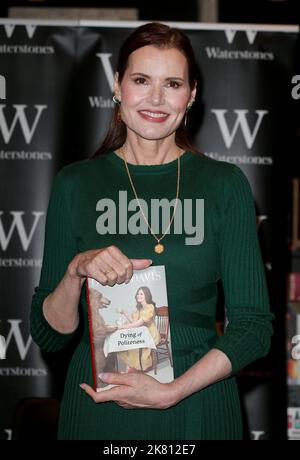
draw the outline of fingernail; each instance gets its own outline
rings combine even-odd
[[[152,264],[154,262],[150,259],[148,259],[149,264]]]
[[[79,384],[80,388],[84,390],[85,390],[84,384]]]

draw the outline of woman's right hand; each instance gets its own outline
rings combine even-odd
[[[86,277],[90,277],[104,285],[112,286],[116,284],[128,283],[133,275],[133,270],[139,270],[144,269],[150,266],[152,262],[150,259],[130,259],[115,246],[113,245],[100,249],[93,249],[78,254],[73,258],[68,267],[67,272],[70,277],[81,280],[83,284]]]

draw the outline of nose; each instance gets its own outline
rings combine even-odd
[[[164,102],[164,97],[163,88],[158,84],[153,84],[153,87],[152,85],[151,90],[150,99],[153,106],[157,106],[163,104]]]

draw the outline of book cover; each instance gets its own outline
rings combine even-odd
[[[133,275],[129,283],[116,284],[112,286],[103,285],[92,278],[87,278],[87,293],[90,339],[94,386],[96,391],[106,390],[114,386],[101,381],[99,374],[103,372],[119,372],[123,373],[136,372],[143,372],[155,378],[162,383],[167,383],[174,380],[167,292],[165,266],[150,266],[143,270],[134,270]]]

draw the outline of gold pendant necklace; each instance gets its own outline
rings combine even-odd
[[[179,193],[180,175],[180,151],[178,154],[178,164],[177,185],[177,189],[176,194],[175,205],[173,211],[172,217],[166,230],[160,238],[157,237],[150,226],[146,217],[144,213],[138,197],[131,177],[128,166],[125,156],[124,150],[124,146],[119,150],[125,163],[126,168],[129,180],[136,199],[139,205],[140,210],[147,225],[152,235],[156,239],[157,243],[154,248],[154,250],[157,254],[161,254],[165,250],[165,246],[160,242],[166,235],[173,221],[175,214],[178,202]]]
[[[159,242],[156,246],[155,244],[155,249],[154,247],[155,252],[159,254],[163,252],[164,250],[164,245],[160,243]]]

